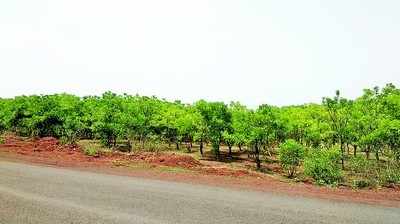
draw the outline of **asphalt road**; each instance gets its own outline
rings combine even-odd
[[[169,182],[85,172],[0,161],[0,224],[21,224],[38,223],[42,224],[113,223],[210,223],[255,223],[259,224],[270,223],[364,223],[400,223],[400,209],[359,204],[336,202],[297,197],[292,197],[269,193],[263,193],[232,190],[214,187]]]

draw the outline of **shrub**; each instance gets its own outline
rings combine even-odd
[[[72,144],[67,137],[62,136],[61,138],[60,136],[59,142],[60,140],[60,144],[65,145]]]
[[[279,155],[279,159],[283,168],[288,172],[288,177],[293,177],[296,173],[297,168],[301,163],[304,158],[304,147],[295,141],[290,139],[281,144],[278,153]]]
[[[385,186],[396,184],[400,184],[400,165],[391,160],[387,161],[384,165],[379,163],[374,160],[369,160],[362,156],[358,156],[352,158],[349,162],[349,167],[352,174],[357,178],[352,182],[352,186],[356,188],[361,188],[371,186],[376,187],[380,185]]]
[[[342,178],[342,173],[338,164],[340,157],[340,151],[336,149],[330,149],[328,150],[315,150],[310,152],[305,159],[304,164],[304,173],[309,176],[315,179],[318,184],[323,185],[337,185]]]
[[[364,188],[370,186],[378,186],[379,184],[378,178],[379,174],[379,164],[375,161],[371,161],[362,156],[358,156],[351,158],[349,162],[349,169],[352,174],[355,175],[356,180],[353,180],[352,184],[353,188]]]
[[[0,144],[5,144],[5,140],[4,137],[0,136]]]
[[[89,146],[85,147],[84,151],[85,155],[92,156],[98,156],[98,150],[93,146]]]
[[[379,177],[379,180],[382,185],[400,184],[400,165],[389,161],[385,168],[381,170]]]
[[[363,156],[355,156],[357,157],[352,157],[349,162],[349,167],[350,171],[354,174],[361,174],[366,175],[369,171],[370,170],[372,165],[370,161]]]
[[[357,180],[353,180],[352,185],[353,188],[364,188],[370,186],[370,182],[364,179],[355,179]]]

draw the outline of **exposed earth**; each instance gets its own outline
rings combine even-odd
[[[281,193],[288,195],[328,199],[338,201],[356,202],[395,207],[400,207],[400,189],[392,188],[354,190],[347,187],[341,187],[333,188],[316,186],[311,183],[296,182],[267,174],[244,169],[236,169],[216,163],[196,159],[191,156],[174,153],[161,152],[157,153],[137,152],[129,154],[116,152],[99,153],[95,156],[86,156],[78,145],[61,145],[56,138],[26,139],[15,136],[7,136],[4,144],[0,144],[0,159],[4,161],[13,161],[59,167],[125,176],[140,177],[162,180],[224,187],[226,188]]]

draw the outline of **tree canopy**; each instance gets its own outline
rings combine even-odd
[[[154,140],[176,145],[177,150],[183,142],[191,152],[193,143],[200,145],[201,155],[205,144],[210,144],[216,158],[220,158],[220,148],[223,144],[228,147],[230,157],[232,147],[249,151],[254,157],[258,167],[260,166],[260,155],[266,154],[288,139],[292,139],[306,147],[318,148],[322,149],[337,145],[340,147],[342,164],[346,156],[346,151],[351,147],[356,151],[364,152],[367,158],[372,153],[378,161],[383,152],[390,153],[396,160],[400,160],[400,90],[391,83],[382,88],[366,89],[360,97],[351,100],[343,98],[338,90],[333,97],[325,97],[320,104],[309,104],[279,107],[268,105],[262,105],[255,109],[251,109],[235,101],[228,105],[222,102],[209,102],[202,100],[189,104],[184,104],[179,101],[171,102],[160,98],[126,94],[120,95],[108,91],[101,96],[79,97],[67,94],[20,96],[9,99],[0,99],[0,132],[9,131],[24,136],[34,137],[53,136],[61,139],[66,143],[74,143],[80,139],[99,139],[105,146],[114,147],[120,139],[129,143],[130,150],[145,148],[145,143]]]

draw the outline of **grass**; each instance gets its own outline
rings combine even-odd
[[[139,170],[151,169],[155,167],[148,163],[134,162],[122,160],[115,160],[112,162],[113,166],[120,167],[125,167],[133,169],[141,169]]]
[[[157,171],[173,173],[184,173],[195,172],[184,168],[178,167],[161,166],[157,167],[154,168],[157,170]]]
[[[84,148],[84,151],[85,155],[90,156],[96,156],[98,155],[98,151],[95,147],[91,146],[88,146]]]
[[[78,145],[83,149],[85,154],[90,156],[94,156],[98,154],[99,152],[108,153],[112,152],[112,149],[107,148],[101,145],[99,141],[93,140],[82,140],[78,142]]]
[[[161,172],[178,173],[184,173],[193,172],[193,171],[183,168],[179,167],[159,166],[143,162],[135,162],[120,160],[116,160],[112,162],[113,164],[113,166],[120,167],[125,167],[134,170],[147,170],[151,169],[152,170]]]

